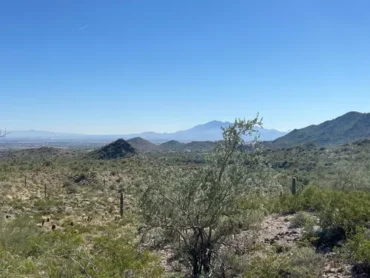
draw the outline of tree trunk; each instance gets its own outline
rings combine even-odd
[[[194,278],[198,278],[203,274],[205,274],[208,278],[211,271],[211,253],[212,255],[211,249],[210,238],[207,238],[205,231],[202,229],[200,229],[196,232],[198,232],[195,243],[194,242],[194,247],[191,253],[193,270],[193,276]]]
[[[192,258],[194,259],[192,265],[193,263],[193,277],[196,278],[200,278],[201,272],[202,272],[201,269],[201,264],[200,266],[199,261],[196,257]]]

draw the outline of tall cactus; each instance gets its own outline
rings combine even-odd
[[[292,186],[291,190],[293,195],[295,195],[297,191],[296,178],[297,177],[293,177],[292,182]]]
[[[123,193],[121,190],[120,195],[120,215],[122,219],[123,217],[123,201],[124,201],[123,197]]]

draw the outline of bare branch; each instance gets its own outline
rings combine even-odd
[[[5,129],[4,131],[0,130],[0,137],[4,137],[8,135],[9,134],[11,133],[6,131],[8,130]]]

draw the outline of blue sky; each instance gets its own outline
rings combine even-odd
[[[236,117],[252,118],[258,111],[264,118],[264,127],[284,130],[303,127],[337,117],[349,111],[370,112],[370,1],[352,0],[270,0],[119,0],[101,1],[89,0],[13,0],[0,2],[0,127],[15,130],[31,129],[99,134],[108,133],[114,134],[147,131],[171,132],[214,120],[232,121]]]

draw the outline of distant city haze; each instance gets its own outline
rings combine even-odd
[[[369,112],[370,94],[370,54],[369,17],[370,1],[329,0],[287,1],[264,0],[260,1],[191,0],[183,1],[165,0],[59,1],[37,0],[2,1],[0,12],[0,101],[0,129],[17,130],[40,130],[84,134],[130,134],[148,131],[172,133],[215,120],[232,122],[236,117],[251,119],[259,112],[266,128],[284,131],[320,123],[351,111]]]

